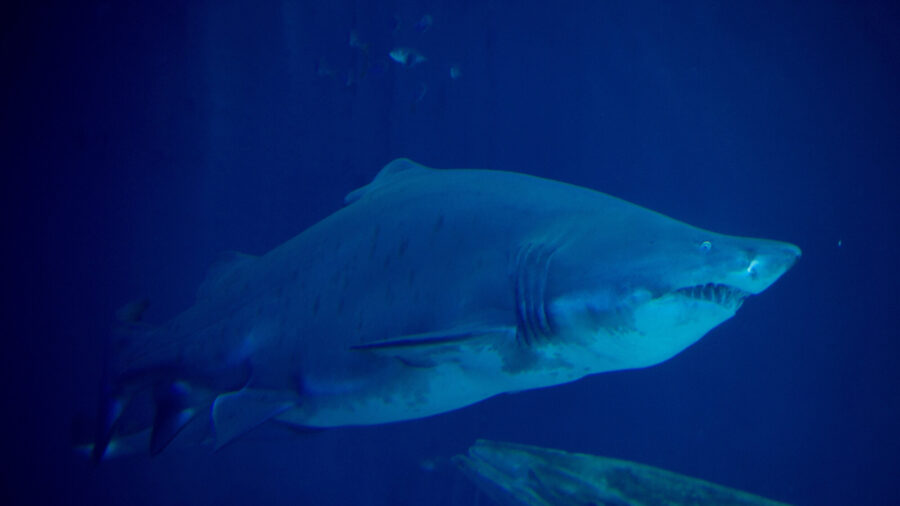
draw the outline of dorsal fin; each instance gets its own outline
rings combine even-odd
[[[381,169],[372,182],[349,193],[345,198],[345,204],[349,204],[358,200],[365,195],[397,180],[398,177],[403,177],[423,171],[434,170],[405,158],[399,158],[388,163],[385,167]]]
[[[257,258],[256,256],[233,251],[229,251],[221,254],[218,260],[209,267],[206,277],[198,289],[197,295],[198,299],[206,298],[216,294],[220,295],[228,290],[230,286],[230,282],[235,274],[252,265]]]

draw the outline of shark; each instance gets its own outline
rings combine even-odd
[[[707,504],[739,506],[788,506],[783,503],[717,484],[639,463],[606,457],[519,444],[485,440],[478,440],[465,455],[456,455],[451,460],[477,487],[498,504],[509,506],[592,505],[631,506],[659,505],[680,506]]]
[[[646,367],[666,361],[736,314],[746,298],[763,292],[793,265],[802,252],[792,243],[724,235],[704,230],[592,189],[513,172],[465,169],[432,169],[404,158],[388,163],[369,184],[347,194],[345,206],[263,256],[231,253],[211,267],[193,306],[164,323],[152,325],[142,321],[144,303],[124,308],[109,344],[98,421],[90,453],[97,461],[116,453],[116,448],[142,446],[158,454],[189,426],[205,426],[206,439],[217,449],[266,422],[307,429],[380,424],[427,417],[461,408],[500,394],[563,384],[596,373]]]

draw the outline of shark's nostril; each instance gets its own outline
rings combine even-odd
[[[754,259],[749,264],[747,268],[747,272],[750,274],[755,274],[757,267],[759,263],[758,260]]]

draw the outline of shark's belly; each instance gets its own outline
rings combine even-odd
[[[315,392],[305,396],[302,404],[283,413],[278,417],[279,421],[304,427],[330,427],[380,424],[421,418],[456,410],[502,393],[509,393],[571,382],[591,373],[598,372],[596,365],[588,362],[583,354],[576,354],[562,348],[547,346],[532,357],[530,367],[510,367],[509,356],[499,348],[477,351],[467,350],[464,360],[453,360],[426,367],[404,367],[401,373],[394,372],[382,381],[361,385],[348,384],[349,388]]]

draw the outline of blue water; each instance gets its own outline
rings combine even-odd
[[[898,169],[900,165],[900,13],[894,2],[563,1],[285,2],[147,2],[9,3],[2,17],[4,287],[2,484],[3,504],[293,504],[298,505],[489,504],[445,459],[481,437],[631,459],[798,504],[897,504],[900,404],[898,309]],[[215,453],[197,449],[90,465],[70,452],[72,425],[94,414],[101,368],[100,346],[119,306],[146,295],[153,303],[147,319],[162,321],[189,306],[208,265],[224,250],[264,253],[339,207],[346,192],[368,182],[382,165],[398,155],[435,167],[471,167],[519,171],[589,186],[714,231],[792,241],[803,249],[803,259],[767,292],[748,301],[734,318],[667,363],[649,369],[598,375],[565,386],[500,397],[460,411],[420,421],[300,435],[264,430]],[[428,60],[406,68],[387,56],[396,47],[412,47]]]

